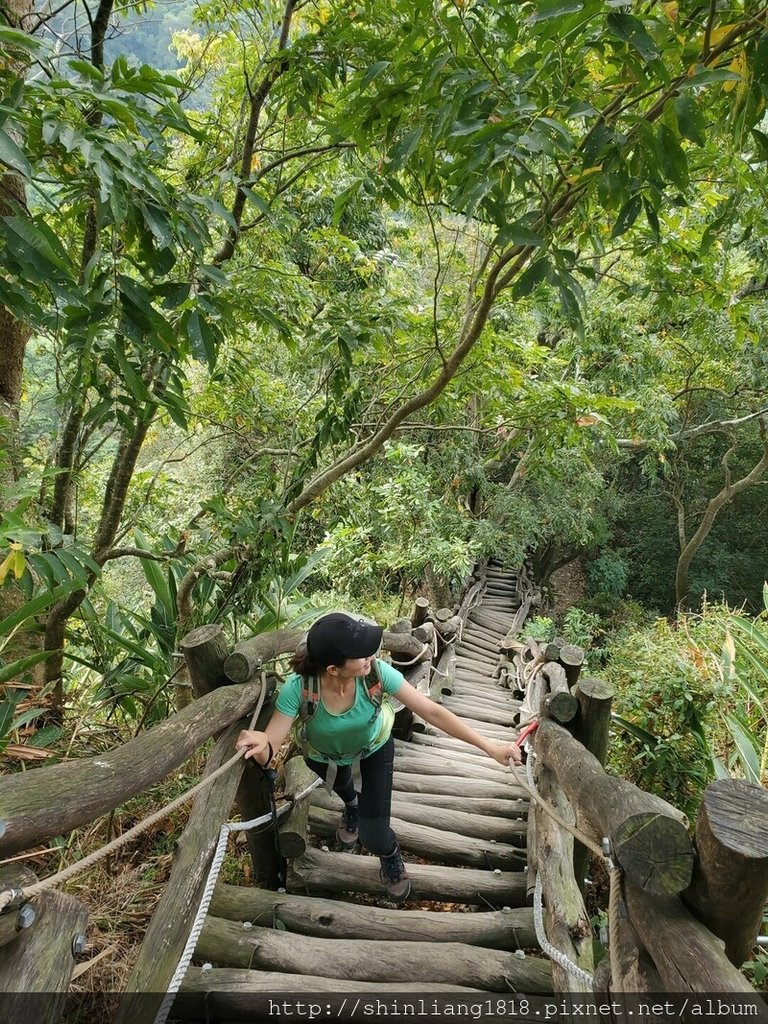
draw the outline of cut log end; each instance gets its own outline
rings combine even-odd
[[[614,857],[629,879],[646,892],[659,895],[679,893],[689,885],[692,877],[694,861],[690,840],[686,829],[680,821],[660,814],[644,812],[630,816],[620,826],[612,837]]]
[[[252,659],[244,654],[235,652],[228,656],[224,664],[224,672],[228,679],[235,683],[241,683],[247,681],[258,666],[256,659]]]
[[[747,858],[761,860],[768,857],[768,789],[740,779],[723,779],[711,784],[705,792],[703,801],[712,835],[726,848]]]
[[[224,632],[221,623],[203,625],[194,629],[185,635],[180,643],[180,650],[191,650],[202,645],[206,644]]]
[[[574,719],[578,709],[578,701],[572,694],[564,692],[551,694],[545,698],[544,705],[546,715],[561,724],[569,722]]]

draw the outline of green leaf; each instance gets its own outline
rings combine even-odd
[[[624,13],[612,12],[607,17],[606,21],[610,32],[629,46],[635,49],[647,60],[652,60],[658,56],[658,49],[655,42],[647,32],[643,24],[638,18]]]
[[[515,298],[519,298],[528,294],[540,283],[546,280],[550,274],[551,268],[549,260],[545,257],[541,257],[525,270],[515,283],[512,289],[512,293]]]
[[[768,33],[764,33],[760,38],[751,62],[752,73],[756,82],[763,87],[768,87]]]
[[[658,240],[660,237],[660,226],[657,213],[651,203],[644,197],[643,200],[643,206],[645,211],[648,224],[654,236]]]
[[[715,83],[721,83],[731,81],[741,81],[741,76],[734,72],[724,69],[713,69],[711,70],[703,70],[685,78],[677,85],[678,90],[684,90]]]
[[[10,664],[0,667],[0,685],[6,684],[13,679],[22,675],[36,665],[46,660],[56,652],[52,650],[42,650],[18,660]]]
[[[659,155],[662,171],[668,179],[682,190],[687,189],[689,182],[688,167],[686,155],[673,132],[667,125],[662,123],[658,129]]]
[[[725,715],[724,719],[734,741],[746,780],[761,785],[760,772],[759,753],[754,740],[747,732],[743,726],[734,715]]]
[[[51,591],[42,594],[21,606],[5,618],[0,621],[0,637],[7,635],[27,619],[31,618],[43,611],[57,601],[78,589],[82,589],[82,585],[72,580],[58,586]]]
[[[12,140],[4,130],[0,128],[0,162],[23,175],[26,178],[32,178],[32,168],[26,156],[16,143]]]
[[[5,222],[9,229],[24,243],[40,256],[50,267],[63,272],[68,278],[71,274],[72,268],[68,255],[62,246],[61,241],[44,221],[18,217],[6,217]]]
[[[379,61],[370,66],[363,76],[360,82],[360,90],[364,89],[383,71],[392,65],[390,61]]]
[[[619,212],[610,237],[614,239],[622,235],[633,225],[639,214],[642,208],[642,201],[641,196],[636,194],[627,201]]]
[[[419,143],[423,133],[423,128],[419,127],[409,131],[406,134],[395,147],[390,156],[389,161],[389,170],[397,170],[402,168],[409,158],[415,151]]]
[[[103,72],[89,62],[84,60],[72,59],[67,62],[69,68],[74,71],[82,77],[97,83],[103,83],[105,79]]]
[[[500,246],[505,247],[510,244],[528,246],[541,246],[545,244],[545,240],[538,234],[519,221],[510,225],[506,225],[500,229],[496,239],[496,244]]]
[[[41,49],[44,45],[42,40],[30,35],[26,32],[6,26],[0,26],[0,44],[18,47],[27,51],[33,53]]]
[[[704,120],[695,99],[687,94],[682,94],[676,97],[673,107],[680,133],[682,137],[700,146],[705,145]]]
[[[620,726],[631,735],[651,749],[655,748],[658,741],[656,736],[615,713],[611,713],[611,720]]]
[[[193,310],[190,314],[187,321],[187,330],[195,357],[201,361],[206,361],[211,369],[215,366],[217,354],[216,343],[216,338],[207,321],[197,310]]]
[[[161,564],[153,560],[140,558],[141,568],[157,599],[163,607],[171,616],[175,616],[175,604],[172,600],[167,580]],[[148,550],[150,546],[148,541],[141,531],[136,528],[134,535],[137,546],[141,549]]]
[[[539,0],[536,13],[532,15],[528,18],[529,23],[533,24],[555,18],[560,18],[566,15],[576,13],[582,10],[584,6],[583,0]]]

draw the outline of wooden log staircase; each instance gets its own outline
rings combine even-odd
[[[578,677],[584,653],[558,639],[543,647],[524,637],[524,623],[538,599],[525,569],[513,573],[494,562],[476,567],[457,608],[432,611],[418,601],[413,618],[384,633],[384,647],[416,686],[493,739],[514,739],[523,725],[537,722],[529,768],[503,768],[476,748],[441,734],[403,709],[397,716],[392,820],[407,861],[413,892],[404,908],[387,904],[376,856],[333,849],[341,802],[321,788],[292,805],[276,830],[262,827],[247,833],[256,886],[207,883],[219,831],[235,800],[244,821],[264,814],[270,803],[263,775],[250,763],[225,772],[197,796],[171,871],[120,1004],[106,1019],[118,1024],[157,1024],[206,885],[213,897],[168,1020],[263,1020],[267,996],[362,993],[467,998],[483,1008],[483,1019],[542,1019],[529,1003],[477,1003],[480,996],[545,998],[550,1017],[569,1016],[553,999],[565,992],[612,999],[620,993],[736,993],[752,1019],[768,1024],[768,1012],[737,967],[755,940],[768,890],[768,790],[736,780],[720,780],[707,789],[693,843],[684,816],[668,803],[604,772],[612,692],[602,681]],[[296,630],[277,631],[227,649],[219,627],[201,627],[182,641],[197,700],[187,709],[106,756],[37,769],[0,783],[0,855],[8,856],[106,812],[167,773],[206,737],[219,732],[205,772],[209,776],[230,758],[243,715],[261,695],[268,696],[257,725],[262,728],[271,712],[275,680],[262,674],[266,662],[296,647]],[[28,993],[53,993],[50,1001],[35,1004],[35,1020],[68,1020],[63,998],[76,957],[86,945],[83,904],[50,890],[26,903],[27,874],[0,864],[0,993],[21,998],[0,1003],[7,1024],[31,1022]],[[582,897],[591,851],[605,839],[612,876],[610,953],[594,968],[592,930]],[[299,794],[314,777],[297,755],[284,763],[282,787],[286,797]],[[349,1006],[328,1002],[328,1015],[352,1021]],[[703,1014],[694,1008],[675,1016],[692,1024]],[[306,1019],[295,1003],[281,1018]],[[532,905],[536,900],[543,918],[537,929]]]
[[[379,873],[378,857],[334,851],[334,837],[342,803],[321,787],[312,793],[305,843],[293,832],[284,893],[219,885],[196,950],[196,966],[189,970],[179,1003],[193,1013],[196,995],[223,1014],[231,1010],[229,993],[237,993],[237,1006],[246,991],[302,993],[327,990],[382,991],[382,984],[403,992],[552,992],[550,961],[538,955],[525,871],[528,796],[512,769],[503,767],[475,748],[418,724],[409,739],[396,739],[392,818],[411,876],[412,894],[405,908],[391,909]],[[521,702],[498,683],[500,644],[508,634],[522,600],[515,575],[500,567],[488,566],[476,604],[463,610],[461,632],[453,642],[454,665],[449,678],[435,674],[432,693],[484,737],[513,741]],[[298,771],[295,786],[300,790],[313,775]]]

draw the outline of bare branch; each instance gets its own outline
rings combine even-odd
[[[234,558],[244,558],[249,550],[247,546],[237,545],[224,548],[202,559],[190,568],[179,584],[177,595],[178,620],[180,632],[184,626],[192,620],[193,610],[191,598],[193,589],[196,582],[201,577],[218,571],[220,566]]]
[[[713,421],[669,435],[668,441],[675,443],[714,433],[724,433],[765,416],[768,412],[768,407],[741,417],[730,420]],[[637,450],[644,449],[652,443],[650,439],[642,438],[635,439],[621,438],[616,441],[618,447]]]
[[[115,548],[106,553],[102,559],[103,563],[125,557],[134,557],[156,561],[163,562],[176,555],[178,551],[162,553],[156,553],[146,550],[134,547],[124,547],[122,548]]]

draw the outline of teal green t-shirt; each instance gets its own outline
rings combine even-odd
[[[385,695],[395,695],[405,680],[401,672],[379,659],[378,663],[384,695],[379,713],[375,715],[375,705],[369,696],[365,679],[358,677],[354,680],[356,689],[354,704],[342,714],[334,714],[327,710],[321,698],[313,714],[306,723],[306,734],[309,747],[308,756],[320,761],[332,760],[341,765],[351,764],[363,750],[370,754],[385,743],[389,737],[394,719],[394,710]],[[287,677],[280,690],[276,703],[277,710],[293,718],[298,716],[303,697],[304,681],[300,675],[293,673]]]

